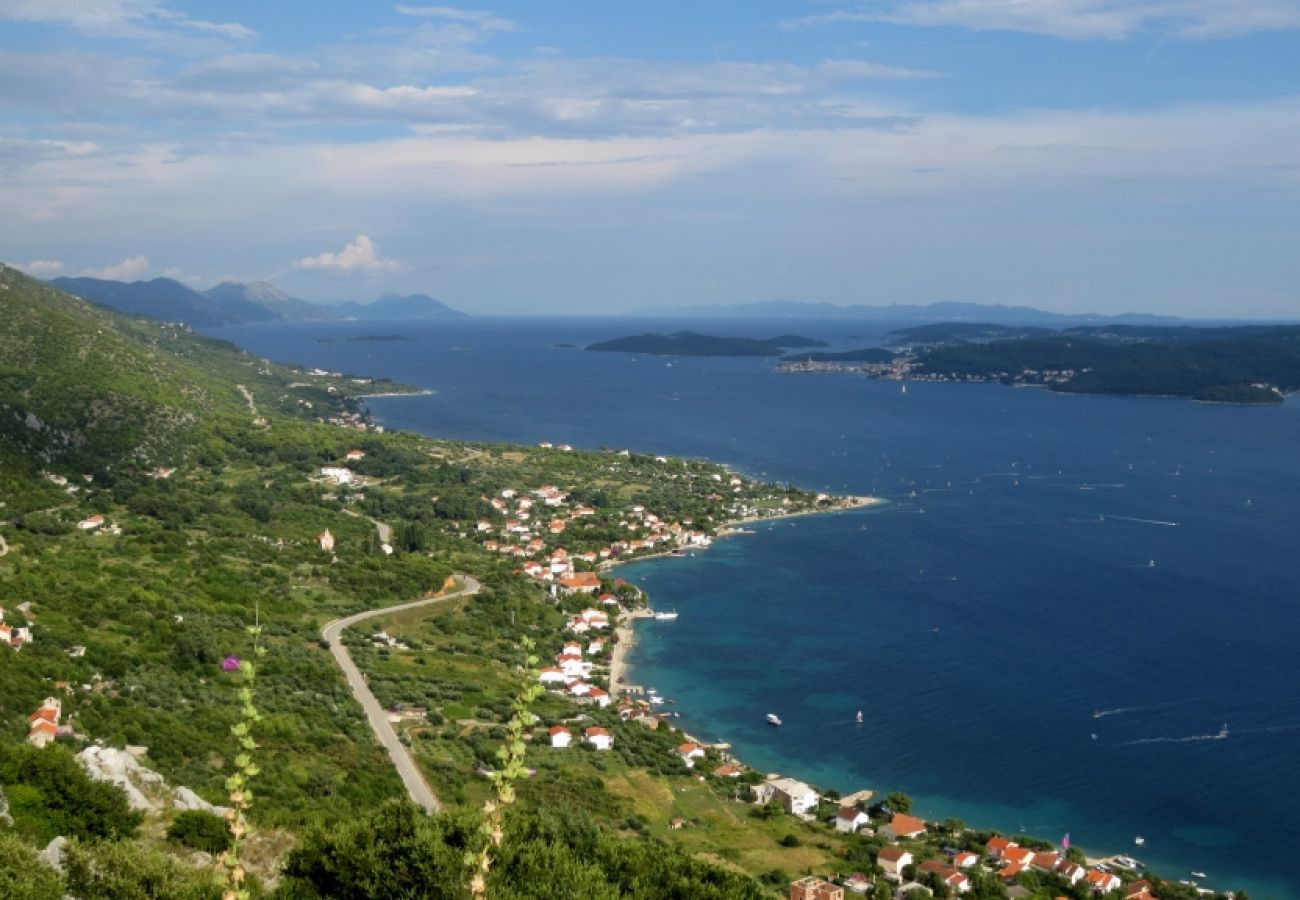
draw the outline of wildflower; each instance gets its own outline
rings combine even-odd
[[[238,656],[231,655],[222,662],[222,668],[226,671],[235,671],[239,669],[241,664],[241,661]]]

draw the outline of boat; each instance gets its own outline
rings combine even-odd
[[[659,695],[651,693],[648,697],[649,702],[653,705],[661,705],[665,703],[665,699]]]
[[[1228,727],[1225,722],[1217,736],[1218,739],[1225,739],[1229,736],[1229,732]]]
[[[674,620],[678,617],[678,613],[674,610],[672,611],[663,611],[654,613],[654,618],[657,620]]]
[[[1099,709],[1094,709],[1093,718],[1097,719],[1101,718],[1101,713]]]
[[[766,716],[766,721],[773,726],[779,726],[783,724],[781,719],[776,713],[768,713]]]
[[[905,383],[901,387],[901,391],[902,395],[907,393],[907,388]]]
[[[1192,870],[1189,874],[1194,878],[1203,879],[1207,878],[1206,874],[1200,871]]]
[[[863,710],[859,709],[856,714],[856,722],[861,725],[864,721],[864,715]]]
[[[1145,846],[1145,838],[1141,836],[1137,836],[1134,840],[1135,845],[1140,846]]]

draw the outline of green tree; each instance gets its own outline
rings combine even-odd
[[[0,896],[12,900],[60,900],[64,894],[62,879],[54,872],[40,863],[34,850],[10,833],[0,832]]]
[[[894,813],[909,813],[913,807],[913,802],[909,795],[900,791],[894,791],[887,795],[886,800],[886,804]]]
[[[231,843],[231,835],[225,820],[218,816],[203,810],[187,810],[178,813],[167,832],[168,838],[176,841],[190,848],[212,854],[220,853],[228,849]]]

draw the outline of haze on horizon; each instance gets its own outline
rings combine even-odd
[[[943,300],[1029,305],[1058,312],[1143,312],[1206,317],[1295,317],[1300,262],[1300,0],[1052,0],[819,0],[633,8],[585,0],[548,8],[512,0],[479,7],[132,0],[0,0],[0,242],[4,259],[40,277],[87,274],[124,280],[168,275],[202,289],[224,280],[265,280],[309,301],[367,300],[385,291],[426,293],[473,314],[618,312],[653,305],[749,302],[780,298],[840,304],[928,303]]]

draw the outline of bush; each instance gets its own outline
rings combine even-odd
[[[189,848],[212,854],[220,853],[228,849],[231,843],[231,836],[225,821],[216,815],[202,810],[187,810],[179,813],[167,831],[168,838],[176,841]]]

